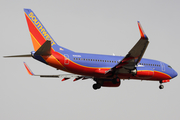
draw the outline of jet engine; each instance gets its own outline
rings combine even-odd
[[[138,78],[143,79],[148,79],[154,76],[154,72],[153,68],[149,67],[136,67],[136,69],[132,71],[132,74]]]
[[[118,78],[110,79],[106,79],[96,78],[93,80],[97,82],[94,84],[93,85],[93,89],[95,89],[96,90],[101,88],[101,86],[106,87],[119,87],[121,83],[121,80]]]

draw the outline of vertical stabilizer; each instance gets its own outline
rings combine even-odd
[[[43,25],[31,9],[24,9],[25,15],[29,29],[30,34],[32,41],[34,49],[36,52],[45,42],[46,40],[51,41],[51,46],[54,51],[61,50],[66,51],[64,50],[69,51],[71,51],[67,49],[58,45],[57,44],[50,35]]]

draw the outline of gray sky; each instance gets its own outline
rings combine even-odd
[[[180,71],[179,60],[179,38],[180,18],[179,13],[180,9],[178,0],[148,0],[144,1],[138,0],[134,1],[108,0],[52,0],[48,1],[26,0],[0,0],[0,21],[1,45],[0,56],[19,54],[26,54],[31,52],[33,48],[25,18],[23,8],[28,8],[32,9],[54,39],[59,45],[78,52],[105,54],[110,55],[114,53],[117,55],[126,55],[140,37],[139,31],[137,25],[137,21],[140,21],[145,32],[149,38],[150,43],[144,55],[145,58],[149,58],[159,60],[169,64],[178,72]],[[178,120],[180,117],[179,111],[180,105],[179,89],[180,82],[177,77],[169,83],[164,84],[166,88],[159,90],[159,83],[148,81],[126,80],[122,82],[121,86],[117,88],[105,88],[95,91],[92,89],[93,81],[91,80],[73,82],[73,79],[63,82],[58,79],[33,77],[28,75],[23,64],[24,60],[35,73],[40,74],[59,74],[64,73],[37,61],[32,58],[24,58],[4,59],[2,56],[0,60],[1,65],[0,72],[0,120],[16,119],[21,120],[34,120],[39,119],[48,120],[50,119],[57,120],[61,119],[66,120],[72,119],[101,120],[117,119],[128,120],[136,119],[141,120],[152,120],[167,119]]]

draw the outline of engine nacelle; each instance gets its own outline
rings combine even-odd
[[[138,78],[144,79],[148,79],[154,76],[154,70],[150,67],[136,67],[136,72],[135,76]]]
[[[121,80],[119,79],[120,80],[115,83],[114,84],[112,79],[106,79],[108,80],[103,80],[103,82],[102,86],[105,87],[119,87],[121,83]]]

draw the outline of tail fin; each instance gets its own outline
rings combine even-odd
[[[34,48],[35,52],[36,51],[44,44],[46,40],[51,41],[51,45],[52,49],[56,51],[57,50],[64,50],[71,51],[67,49],[58,45],[57,44],[50,35],[47,31],[43,25],[31,9],[24,9],[25,15],[29,29],[30,34]]]

